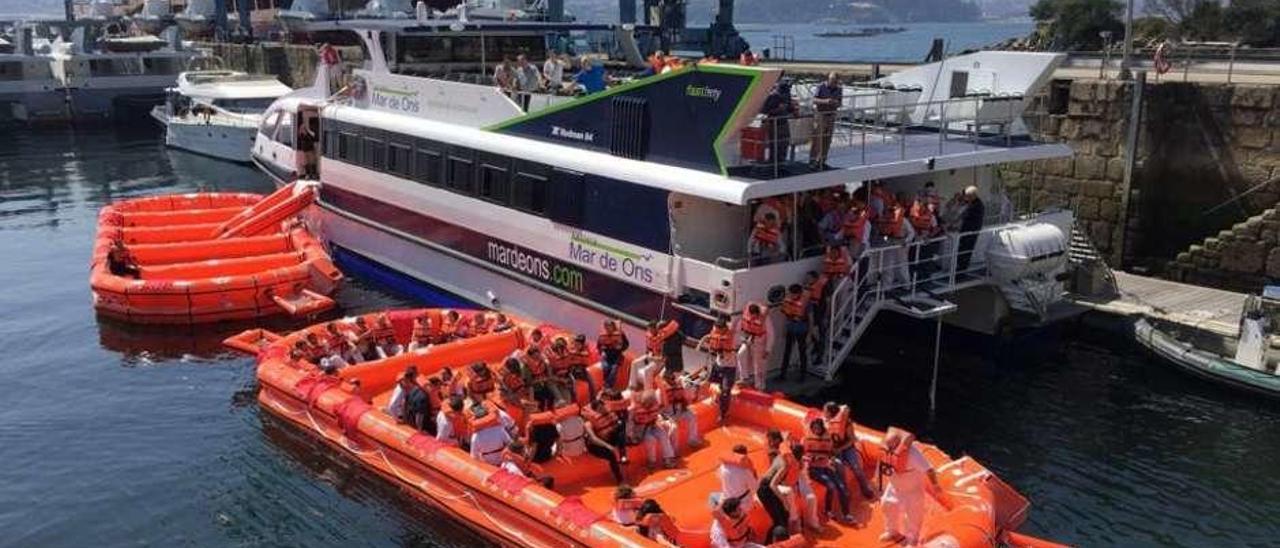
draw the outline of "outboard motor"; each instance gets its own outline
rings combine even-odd
[[[1050,223],[1035,222],[1008,228],[995,234],[985,255],[989,271],[1012,308],[1045,317],[1049,306],[1061,299],[1064,292],[1063,278],[1067,269],[1069,239],[1060,227]]]

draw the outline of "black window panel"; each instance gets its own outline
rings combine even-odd
[[[450,149],[447,159],[446,176],[446,183],[448,187],[458,192],[466,194],[474,194],[475,190],[474,171],[474,152],[469,149],[455,147]]]
[[[581,225],[583,213],[585,178],[582,173],[556,168],[552,170],[550,184],[550,195],[547,210],[547,216],[556,222],[576,227]]]
[[[412,176],[412,146],[402,143],[390,143],[387,158],[387,170],[392,173],[403,176],[408,177]]]
[[[611,105],[611,136],[610,143],[611,153],[617,156],[633,159],[644,159],[648,151],[649,135],[649,120],[647,100],[642,97],[623,96],[613,98]]]
[[[369,137],[365,137],[363,140],[364,147],[362,164],[369,168],[381,171],[386,169],[386,143],[382,140]]]
[[[437,150],[420,148],[416,151],[414,172],[416,178],[419,182],[433,186],[440,186],[441,182],[442,162],[441,154]]]
[[[511,190],[508,170],[506,163],[496,158],[488,158],[483,161],[479,168],[479,196],[487,200],[504,205],[509,204],[511,197]]]
[[[963,97],[967,95],[969,71],[953,71],[951,76],[950,85],[950,97],[953,98]]]
[[[339,150],[338,157],[343,160],[352,163],[359,163],[359,157],[360,139],[356,134],[345,132],[341,132],[339,139]]]
[[[545,215],[547,211],[548,181],[545,173],[530,173],[523,171],[517,171],[512,180],[512,205],[518,209],[538,215]]]

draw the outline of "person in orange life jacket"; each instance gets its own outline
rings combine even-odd
[[[838,471],[843,467],[847,468],[854,474],[863,498],[869,500],[875,498],[875,492],[863,468],[861,458],[857,449],[857,442],[853,422],[850,416],[850,408],[846,405],[838,405],[834,402],[827,402],[823,407],[823,418],[826,429],[832,439],[836,467]]]
[[[860,272],[865,272],[863,268],[863,254],[870,248],[872,227],[870,212],[865,203],[858,199],[850,201],[850,206],[845,214],[842,227],[845,242],[849,248],[851,258],[858,262],[857,266]]]
[[[680,324],[673,319],[668,319],[661,322],[650,321],[647,328],[646,347],[649,357],[661,362],[666,370],[682,371],[684,367],[683,360],[683,337],[680,331]]]
[[[764,391],[770,355],[774,342],[772,325],[768,317],[768,308],[758,303],[753,302],[748,304],[738,321],[737,330],[742,333],[745,350],[740,356],[739,363],[741,370],[740,376],[751,383],[758,390]]]
[[[795,506],[796,483],[802,480],[800,461],[793,456],[789,447],[783,447],[785,438],[782,432],[776,428],[771,428],[766,435],[770,465],[761,477],[756,488],[756,496],[770,517],[774,528],[780,527],[785,529],[794,524],[796,532],[800,531],[801,513],[791,507]],[[776,535],[771,531],[768,541],[774,540]]]
[[[738,498],[726,497],[711,511],[713,518],[710,533],[710,547],[715,548],[739,548],[760,546],[751,541],[752,532],[748,522],[748,515],[742,506],[742,500]]]
[[[573,381],[584,381],[588,388],[588,399],[594,398],[597,393],[597,386],[588,371],[591,359],[586,337],[582,334],[576,334],[568,350],[569,364],[568,372],[570,400],[576,400],[576,391]]]
[[[671,469],[675,464],[675,456],[668,430],[659,421],[660,417],[661,405],[658,395],[654,391],[646,390],[633,403],[630,413],[630,417],[635,429],[635,436],[645,447],[648,466],[652,469],[656,467],[658,460],[655,449],[660,449],[662,454],[662,467]]]
[[[440,342],[447,342],[457,338],[457,332],[461,319],[459,313],[455,310],[450,309],[444,313],[439,332]]]
[[[734,332],[729,326],[726,317],[720,316],[716,320],[710,332],[699,341],[697,349],[707,352],[712,361],[711,380],[718,383],[720,388],[718,400],[721,421],[725,420],[731,402],[732,390],[737,381],[738,371],[736,362],[738,346]]]
[[[125,247],[123,240],[119,239],[113,239],[107,257],[108,270],[113,275],[121,277],[137,279],[141,277],[141,270],[132,256]]]
[[[467,394],[474,402],[480,402],[489,398],[493,393],[496,388],[497,383],[492,372],[484,362],[476,362],[470,366],[467,381],[465,386]]]
[[[617,414],[610,410],[603,400],[597,399],[592,401],[588,407],[581,412],[585,420],[586,448],[588,453],[607,462],[615,481],[620,483],[624,480],[621,465],[625,463],[624,426]]]
[[[443,389],[443,393],[446,397],[457,396],[461,397],[466,395],[462,379],[454,374],[451,368],[447,367],[443,367],[438,374]]]
[[[490,332],[495,333],[507,332],[515,328],[515,324],[503,313],[496,313],[490,326]]]
[[[891,209],[896,203],[896,199],[889,190],[885,188],[882,181],[876,180],[871,182],[870,191],[868,197],[868,204],[871,211],[870,215],[873,222],[877,221]]]
[[[630,409],[632,401],[631,396],[622,394],[626,391],[629,395],[630,390],[621,392],[613,389],[605,389],[597,399],[607,411],[617,417],[619,427],[609,432],[613,437],[604,438],[611,444],[621,448],[632,444],[632,432],[633,428],[630,423]],[[627,463],[627,456],[625,452],[619,455],[622,463]],[[644,390],[642,385],[636,393]]]
[[[916,240],[924,242],[938,237],[942,231],[936,215],[935,211],[921,195],[917,194],[908,211],[908,220],[915,233]],[[917,280],[927,277],[936,267],[933,263],[933,258],[937,253],[940,242],[934,241],[926,243],[920,243],[912,248],[910,260],[912,273],[916,275]]]
[[[414,319],[411,335],[411,340],[406,350],[411,353],[424,352],[430,348],[436,338],[431,319],[428,315],[424,314]]]
[[[912,241],[915,237],[915,232],[910,222],[906,219],[906,207],[896,201],[884,214],[877,219],[877,229],[882,237],[880,245],[891,248],[882,252],[881,257],[883,262],[882,271],[888,277],[886,289],[900,288],[909,284],[911,280],[908,265],[906,244]],[[904,193],[903,198],[907,197]]]
[[[624,526],[632,527],[637,525],[638,511],[643,502],[642,500],[636,497],[634,490],[631,486],[625,484],[621,484],[615,489],[614,496],[614,506],[611,512],[610,518],[614,521]]]
[[[535,328],[530,332],[529,339],[526,349],[528,348],[537,347],[542,350],[545,350],[550,341],[547,340],[543,332],[540,328]]]
[[[785,244],[782,239],[782,232],[780,223],[776,215],[771,212],[767,212],[762,220],[756,221],[752,229],[748,243],[748,248],[752,261],[761,264],[767,264],[779,260],[785,256]]]
[[[803,284],[803,290],[808,299],[808,311],[810,344],[820,345],[825,339],[828,326],[827,305],[829,294],[828,290],[833,288],[831,281],[828,277],[815,271],[808,271],[805,276]]]
[[[821,418],[816,418],[809,422],[809,433],[805,436],[803,443],[808,459],[808,469],[810,479],[826,487],[824,510],[829,517],[834,517],[834,502],[838,502],[841,510],[840,519],[846,523],[852,523],[853,519],[849,511],[849,492],[842,474],[837,473],[832,464],[833,452],[833,445],[830,435],[826,432],[825,423]]]
[[[534,409],[530,396],[530,389],[526,381],[519,358],[508,357],[504,362],[497,386],[500,400],[508,404],[522,409],[526,415]]]
[[[672,422],[672,430],[670,435],[674,436],[679,426],[683,425],[686,430],[686,442],[689,447],[698,447],[702,445],[696,416],[692,412],[689,405],[693,398],[689,393],[694,389],[697,382],[693,376],[686,373],[676,374],[672,372],[664,372],[661,390],[663,395],[664,405],[663,413]],[[699,370],[695,375],[700,375],[703,370]]]
[[[481,403],[474,403],[471,408],[471,415],[469,419],[470,441],[470,454],[473,459],[481,460],[498,467],[501,463],[501,453],[512,440],[510,434],[501,422],[496,410]]]
[[[742,509],[746,512],[750,512],[755,503],[754,492],[758,482],[758,477],[754,467],[749,458],[747,447],[737,443],[729,454],[720,457],[720,463],[717,469],[717,475],[720,485],[719,497],[735,498],[740,500]]]
[[[525,384],[531,388],[531,394],[538,408],[542,410],[548,410],[552,408],[556,400],[563,399],[558,383],[554,382],[551,376],[550,366],[548,362],[543,356],[541,348],[535,345],[531,345],[521,354],[520,359],[523,369]]]
[[[621,328],[619,320],[604,320],[601,332],[598,336],[596,346],[601,359],[601,365],[603,372],[605,387],[612,387],[616,386],[617,369],[621,362],[624,352],[629,349],[630,341]]]
[[[577,404],[570,403],[556,409],[554,414],[559,438],[557,442],[557,455],[571,459],[587,453],[586,432],[585,421]]]
[[[520,439],[513,439],[502,453],[500,468],[512,474],[526,477],[537,481],[544,487],[550,489],[554,488],[553,478],[544,474],[542,469],[538,464],[531,462],[526,446]]]
[[[559,439],[559,432],[556,426],[555,407],[529,414],[526,427],[526,442],[531,449],[533,461],[539,463],[551,461],[555,454],[555,444]],[[558,408],[564,404],[563,399],[556,402]]]
[[[809,297],[800,284],[792,284],[788,290],[781,307],[782,312],[785,317],[785,336],[784,349],[778,381],[785,380],[789,368],[793,347],[797,347],[800,360],[799,367],[801,379],[805,375],[809,361],[808,345],[810,302]]]
[[[769,533],[770,542],[766,544],[766,548],[802,548],[810,546],[810,542],[803,535],[797,534],[792,534],[786,527],[780,526],[775,526]]]
[[[882,441],[885,459],[881,470],[890,477],[880,500],[885,517],[885,532],[879,539],[884,542],[901,542],[912,547],[919,543],[924,518],[927,512],[926,503],[930,495],[945,508],[950,509],[951,504],[938,483],[935,472],[925,456],[916,446],[914,435],[892,426]]]
[[[469,435],[464,403],[462,396],[453,395],[449,397],[447,405],[436,416],[436,439],[453,445],[462,445],[469,440]]]
[[[376,351],[381,360],[398,355],[403,352],[403,346],[396,341],[393,335],[383,335],[377,342]]]
[[[678,546],[679,529],[671,518],[666,514],[658,503],[652,499],[644,499],[637,512],[637,523],[640,534],[656,542],[661,546],[672,547]]]

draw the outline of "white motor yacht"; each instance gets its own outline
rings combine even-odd
[[[168,90],[168,99],[165,104],[154,108],[151,115],[166,126],[166,145],[218,158],[239,162],[249,162],[251,148],[265,109],[278,98],[293,91],[272,76],[222,70],[186,71],[178,75],[178,85]]]

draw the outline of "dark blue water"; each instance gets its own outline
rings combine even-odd
[[[921,62],[929,51],[933,39],[942,39],[947,54],[986,47],[1011,38],[1027,36],[1035,27],[1030,20],[1022,21],[992,21],[961,23],[914,23],[898,25],[790,24],[772,24],[750,23],[737,25],[740,31],[756,53],[768,48],[781,55],[780,44],[787,44],[794,49],[791,57],[804,60],[897,62]],[[817,33],[856,30],[867,26],[901,26],[907,30],[897,33],[855,38],[817,37]]]
[[[329,546],[472,545],[474,537],[294,433],[267,420],[255,402],[252,363],[218,348],[218,340],[236,329],[142,329],[99,321],[92,312],[87,284],[88,261],[97,210],[111,199],[202,189],[268,191],[271,185],[253,170],[164,149],[154,129],[135,130],[8,131],[0,141],[0,346],[5,356],[0,365],[0,546],[169,545],[214,546]],[[879,319],[858,359],[856,379],[831,392],[852,403],[860,419],[876,427],[903,423],[956,455],[971,453],[1027,495],[1035,503],[1027,531],[1083,546],[1274,546],[1280,532],[1280,405],[1203,384],[1146,358],[1124,340],[1072,325],[1003,343],[946,331],[936,418],[927,413],[931,326]],[[346,312],[413,304],[355,279],[338,296]]]

